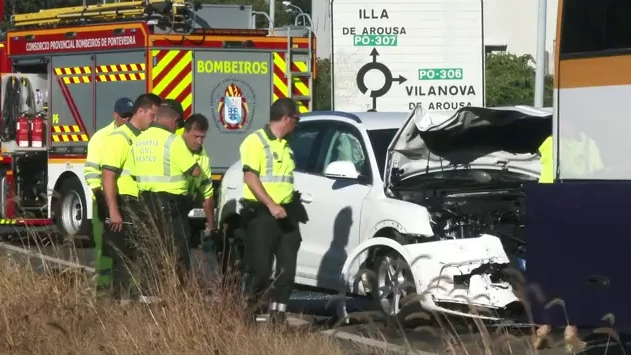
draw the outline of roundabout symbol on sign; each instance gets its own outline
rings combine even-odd
[[[356,82],[358,87],[362,94],[365,94],[368,90],[365,81],[365,77],[370,70],[379,70],[384,76],[384,82],[382,87],[377,90],[371,90],[369,95],[372,99],[372,110],[377,110],[377,98],[385,95],[391,88],[394,82],[401,84],[407,80],[406,78],[400,75],[394,79],[392,73],[386,65],[380,62],[377,62],[377,57],[379,54],[375,48],[373,48],[370,54],[372,61],[362,66],[357,73]]]

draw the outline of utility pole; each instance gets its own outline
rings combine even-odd
[[[270,26],[272,31],[274,30],[275,16],[275,0],[268,0],[269,2],[269,15],[271,23]]]
[[[542,108],[544,104],[544,80],[545,74],[544,70],[546,66],[545,60],[546,38],[546,22],[547,0],[538,0],[538,17],[537,40],[536,69],[534,100],[534,106],[538,108]]]

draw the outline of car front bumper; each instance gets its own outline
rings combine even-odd
[[[355,277],[349,273],[351,268],[362,254],[375,247],[388,247],[398,252],[403,258],[411,269],[416,290],[416,297],[424,310],[482,319],[499,320],[503,310],[513,306],[520,301],[515,295],[512,285],[501,277],[502,273],[509,261],[499,238],[491,235],[482,235],[476,238],[438,241],[406,245],[402,245],[390,238],[374,238],[361,243],[349,256],[341,271],[345,288],[342,292],[346,293],[349,284],[353,284]],[[341,316],[347,317],[343,297],[339,310]],[[473,311],[472,306],[479,310]]]

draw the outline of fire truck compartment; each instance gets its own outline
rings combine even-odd
[[[247,134],[265,125],[269,120],[272,97],[269,92],[273,91],[272,72],[274,68],[271,53],[250,51],[238,52],[223,50],[195,50],[193,55],[194,61],[194,89],[193,94],[194,112],[205,114],[211,123],[205,143],[205,147],[208,152],[230,151],[236,154],[212,154],[212,167],[223,172],[234,163],[234,158],[238,156],[239,146]]]

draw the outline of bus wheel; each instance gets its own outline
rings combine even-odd
[[[88,235],[90,230],[89,220],[87,218],[87,204],[83,188],[80,182],[75,178],[70,178],[63,181],[59,190],[59,196],[57,200],[57,209],[56,214],[57,226],[64,237],[73,237],[79,235]]]

